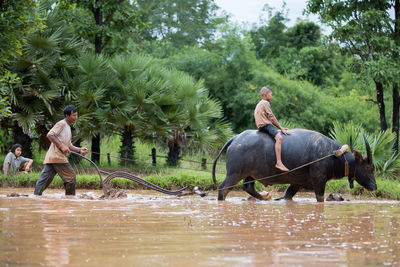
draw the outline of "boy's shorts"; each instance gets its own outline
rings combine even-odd
[[[272,137],[275,138],[275,136],[279,133],[275,128],[274,126],[270,124],[267,124],[259,128],[260,131],[266,133]]]

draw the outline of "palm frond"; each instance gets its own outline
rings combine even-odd
[[[366,132],[363,127],[359,124],[355,124],[355,123],[351,121],[347,123],[333,122],[333,127],[330,132],[330,137],[335,140],[340,144],[350,144],[350,135],[352,138],[353,144],[356,150],[361,151],[365,151],[365,147],[363,138],[362,134]]]
[[[398,178],[400,174],[400,158],[398,153],[397,156],[394,152],[393,154],[384,164],[382,168],[377,170],[378,175],[383,178],[390,179],[398,179]]]
[[[40,33],[36,33],[31,35],[27,37],[27,44],[24,46],[23,51],[26,56],[29,57],[33,58],[37,56],[44,56],[55,53],[59,53],[60,51],[58,46],[59,38],[58,34],[48,37]]]
[[[36,122],[39,121],[40,118],[35,114],[29,113],[18,113],[14,115],[14,117],[17,122],[23,129],[25,133],[31,132],[30,131],[30,129],[34,129],[35,127]]]
[[[382,168],[386,161],[391,158],[392,154],[394,153],[393,148],[394,142],[396,141],[396,137],[395,133],[388,131],[384,131],[386,132],[380,132],[376,135],[373,138],[372,142],[370,142],[370,144],[373,156],[373,160],[376,167],[377,169]]]

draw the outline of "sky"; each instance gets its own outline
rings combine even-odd
[[[249,22],[250,24],[259,22],[259,18],[262,11],[264,5],[267,4],[271,7],[276,11],[280,11],[282,8],[283,0],[214,0],[215,3],[229,14],[232,15],[232,20],[239,23],[244,22]],[[288,17],[290,20],[287,24],[288,28],[296,24],[296,18],[300,17],[303,19],[309,18],[307,19],[321,25],[316,15],[304,16],[302,13],[306,6],[306,0],[285,0],[286,4],[286,9],[289,9]],[[324,33],[326,31],[323,29]]]

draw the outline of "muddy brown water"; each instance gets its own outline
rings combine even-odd
[[[231,192],[225,202],[218,202],[213,195],[202,199],[197,196],[180,198],[158,194],[148,191],[128,191],[128,198],[115,200],[90,200],[77,198],[83,193],[99,197],[102,191],[77,191],[77,197],[65,197],[62,190],[46,190],[43,197],[32,196],[32,189],[0,189],[0,266],[198,266],[386,266],[400,266],[400,202],[375,199],[357,199],[353,196],[344,196],[352,201],[316,203],[312,194],[301,193],[292,201],[248,201],[245,193]],[[12,192],[30,195],[27,197],[5,197]],[[272,197],[278,197],[283,193],[274,193]]]

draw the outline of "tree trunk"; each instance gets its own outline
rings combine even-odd
[[[376,86],[377,98],[377,102],[379,110],[380,116],[380,123],[381,131],[386,131],[387,129],[387,123],[385,113],[385,107],[383,95],[383,87],[382,83],[375,81],[374,81]]]
[[[96,153],[92,153],[91,156],[91,160],[96,163],[100,163],[100,134],[97,134],[93,137],[92,138],[91,151]]]
[[[392,132],[395,132],[396,136],[396,140],[394,145],[393,148],[396,154],[398,153],[399,133],[399,111],[400,101],[399,97],[398,84],[396,83],[394,84],[393,85],[393,93],[392,97],[393,101],[392,127]],[[395,22],[394,31],[395,37],[394,39],[398,46],[400,39],[400,5],[399,0],[395,0]],[[396,61],[398,56],[395,52],[394,60]]]
[[[18,143],[19,144],[22,146],[22,156],[33,159],[32,147],[31,149],[32,140],[30,137],[30,136],[23,132],[23,130],[15,121],[13,129],[14,144]]]
[[[49,130],[47,129],[45,125],[38,125],[36,128],[36,132],[40,135],[39,138],[39,153],[43,148],[43,150],[47,150],[50,147],[51,143],[49,139],[47,138],[47,134]]]
[[[396,154],[397,154],[398,150],[399,130],[399,110],[400,102],[399,95],[398,86],[399,85],[395,84],[393,86],[393,93],[392,97],[393,101],[393,105],[392,124],[392,133],[393,131],[396,135],[396,140],[394,145],[393,148]]]
[[[92,153],[91,158],[93,162],[98,163],[100,162],[100,140],[101,142],[100,134],[96,134],[93,138],[92,136],[92,142],[91,151],[96,153]],[[98,4],[99,0],[96,0],[95,3],[96,8],[93,8],[92,10],[94,17],[96,25],[100,27],[102,26],[102,19],[103,21],[102,13],[102,9],[101,5]],[[95,38],[94,42],[95,48],[95,54],[99,55],[102,51],[102,34],[103,30],[99,31],[101,32],[95,34]]]
[[[168,144],[169,150],[167,160],[167,164],[170,166],[177,166],[178,164],[180,152],[180,148],[179,144],[178,144],[174,142],[169,142]]]
[[[97,28],[101,28],[100,32],[98,32],[96,33],[94,42],[95,46],[95,54],[101,54],[102,50],[103,42],[103,22],[102,7],[100,6],[98,6],[98,1],[96,1],[96,8],[95,8],[92,10],[94,17],[96,25],[100,27]]]
[[[134,163],[133,158],[135,150],[134,143],[134,136],[132,128],[125,126],[122,137],[122,142],[121,146],[120,155],[121,160],[120,161],[120,165],[125,167]]]

